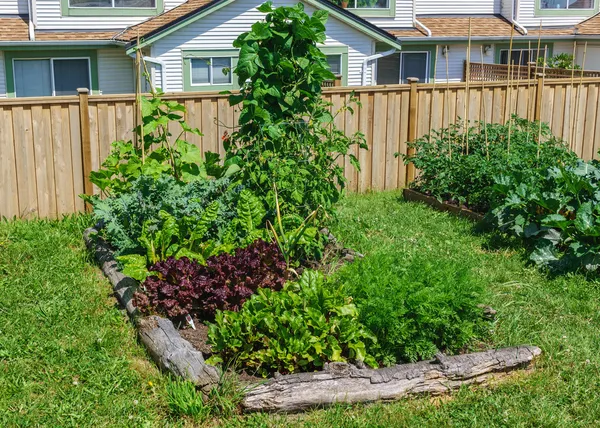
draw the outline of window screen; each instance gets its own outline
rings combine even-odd
[[[14,60],[14,71],[15,93],[17,97],[52,96],[52,89],[50,67],[50,59],[41,59],[39,60]]]
[[[212,84],[227,84],[231,83],[231,58],[212,58]]]
[[[342,75],[342,72],[341,55],[327,55],[327,61],[331,72],[336,75]]]
[[[407,83],[407,78],[415,77],[419,79],[419,82],[427,82],[428,58],[428,53],[424,52],[412,52],[410,53],[402,53],[401,76],[401,83]]]
[[[377,64],[377,74],[376,78],[377,84],[381,85],[388,84],[398,84],[400,75],[400,54],[395,54],[387,56],[378,59]]]
[[[192,84],[210,84],[210,75],[209,71],[210,65],[210,59],[206,58],[200,58],[196,59],[191,59],[191,76]]]
[[[94,8],[92,7],[111,8],[152,8],[156,7],[156,0],[69,0],[70,7],[87,7]]]
[[[538,58],[538,54],[537,50],[519,49],[513,50],[511,52],[511,56],[510,64],[521,65],[527,65],[527,63],[531,61],[535,62]],[[500,64],[509,64],[508,57],[508,50],[501,50],[500,55]],[[543,47],[539,53],[543,58],[544,52]]]
[[[88,59],[53,59],[55,95],[77,95],[77,88],[86,88],[90,89],[89,63]]]
[[[594,0],[540,0],[541,9],[592,9],[595,7]]]
[[[191,65],[191,82],[193,85],[214,84],[229,84],[232,82],[231,73],[231,58],[225,57],[226,58],[221,57],[219,58],[195,58],[190,61]]]

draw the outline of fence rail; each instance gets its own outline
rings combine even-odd
[[[469,81],[507,81],[510,75],[510,80],[520,80],[535,79],[537,73],[543,73],[546,78],[579,78],[583,77],[596,78],[600,77],[600,71],[578,70],[571,70],[565,69],[536,67],[535,62],[525,66],[500,64],[491,64],[470,62],[464,61],[464,80],[467,80],[467,67],[469,67]]]
[[[538,118],[549,124],[554,134],[565,139],[582,159],[591,159],[600,147],[600,117],[598,110],[600,98],[600,78],[585,78],[579,79],[532,79],[510,82],[481,82],[438,84],[418,84],[351,88],[337,87],[324,89],[324,98],[332,103],[334,111],[338,111],[354,92],[362,104],[353,115],[346,111],[336,117],[336,125],[348,134],[360,131],[365,134],[369,151],[353,149],[361,164],[361,173],[357,172],[346,162],[346,173],[351,191],[362,192],[372,189],[394,189],[403,187],[413,174],[394,153],[407,154],[407,141],[465,118],[493,123],[505,123],[513,113],[531,120]],[[135,120],[135,99],[134,95],[92,96],[82,92],[79,96],[0,100],[0,217],[54,217],[83,210],[84,206],[78,195],[95,191],[85,179],[90,171],[98,168],[109,152],[111,141],[131,138]],[[186,119],[192,127],[200,127],[204,136],[191,135],[185,136],[203,151],[223,152],[221,136],[236,125],[240,113],[228,103],[227,96],[211,92],[170,94],[166,97],[178,101],[187,107]]]

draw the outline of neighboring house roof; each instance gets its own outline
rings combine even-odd
[[[234,0],[188,0],[187,2],[164,13],[139,24],[130,27],[116,36],[115,40],[128,42],[132,46],[136,46],[138,37],[144,39],[141,46],[149,44],[175,30],[180,26],[184,26],[195,21],[232,2]],[[326,0],[303,0],[307,3],[317,8],[326,10],[333,16],[380,41],[386,42],[395,47],[400,48],[400,44],[394,36],[385,30],[354,14]]]
[[[513,31],[513,24],[501,15],[483,15],[473,16],[441,15],[437,16],[429,15],[419,15],[417,17],[420,22],[432,32],[431,37],[436,38],[462,38],[467,39],[469,34],[469,19],[471,23],[471,37],[476,38],[495,37],[510,38],[512,33],[513,38],[522,38],[524,35],[516,29]],[[540,29],[528,29],[528,37],[535,37],[569,36],[575,35],[574,27],[548,27]],[[387,31],[399,38],[426,38],[427,34],[423,28],[417,27],[408,29],[388,29]],[[600,18],[597,25],[600,29]]]
[[[580,35],[600,35],[600,13],[599,13],[584,21],[575,26],[575,34]]]
[[[26,16],[18,16],[14,17],[10,17],[0,18],[0,27],[3,31],[0,31],[0,41],[20,41],[29,39],[28,30],[28,24]]]

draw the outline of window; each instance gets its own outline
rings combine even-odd
[[[537,61],[538,55],[537,49],[512,49],[510,57],[510,64],[519,65],[526,65],[530,62],[534,62]],[[500,64],[509,64],[509,49],[504,49],[500,51]],[[539,53],[539,56],[543,57],[544,53],[544,49],[542,48]]]
[[[69,0],[69,6],[73,8],[156,8],[156,0]]]
[[[428,82],[429,78],[429,52],[402,52],[402,53],[391,55],[381,58],[377,62],[377,71],[376,80],[377,84],[389,84],[408,83],[408,78],[415,77],[422,83]]]
[[[341,76],[343,74],[342,67],[342,56],[341,54],[338,54],[334,55],[327,55],[327,61],[329,65],[330,70],[333,74],[337,76]]]
[[[40,59],[13,59],[13,65],[15,96],[20,97],[76,95],[78,88],[91,88],[90,58],[42,58]]]
[[[232,84],[231,59],[230,57],[212,57],[210,58],[194,58],[190,60],[191,74],[191,84],[195,86],[206,85],[228,85]]]
[[[575,9],[595,9],[595,0],[540,0],[540,8],[544,10],[545,9],[560,9],[564,10]]]
[[[347,8],[364,9],[389,9],[390,5],[389,0],[349,0]]]

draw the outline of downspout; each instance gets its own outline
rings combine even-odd
[[[362,73],[361,86],[366,86],[366,81],[367,67],[369,62],[377,59],[391,55],[397,52],[398,51],[394,48],[387,51],[375,54],[364,58],[362,66]]]
[[[29,40],[31,41],[35,41],[35,33],[36,11],[36,7],[35,0],[28,0],[28,32]]]
[[[146,56],[141,57],[144,61],[159,65],[161,68],[161,87],[162,91],[166,93],[167,91],[166,68],[166,64],[164,61],[157,58]],[[135,59],[135,53],[133,53],[129,55]]]
[[[527,29],[521,25],[518,21],[518,16],[519,0],[513,0],[513,10],[511,23],[525,35],[529,34],[528,33]]]
[[[432,37],[432,33],[430,29],[417,19],[416,12],[416,0],[413,0],[413,24],[415,27],[419,26],[426,32],[427,36],[428,37]]]

